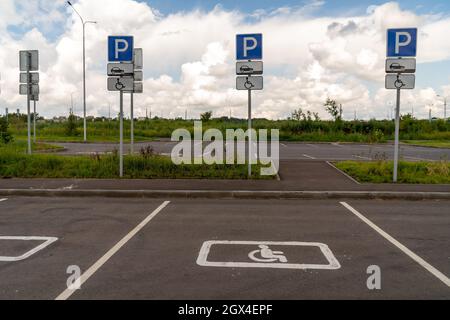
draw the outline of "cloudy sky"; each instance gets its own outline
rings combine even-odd
[[[239,33],[264,33],[265,91],[254,93],[254,116],[281,119],[288,117],[293,109],[300,108],[317,112],[324,118],[328,118],[322,104],[328,96],[343,104],[345,118],[352,119],[356,110],[357,118],[387,118],[391,112],[396,92],[384,90],[384,62],[386,50],[386,29],[393,27],[419,27],[417,89],[403,94],[402,113],[408,113],[414,109],[415,116],[426,118],[431,107],[434,116],[443,117],[443,103],[436,95],[450,95],[450,42],[447,37],[450,27],[450,0],[414,0],[391,2],[371,0],[318,0],[246,1],[236,0],[216,1],[186,0],[180,1],[158,0],[73,0],[75,7],[88,20],[96,20],[98,25],[87,25],[88,115],[107,116],[110,104],[113,114],[118,113],[118,94],[106,91],[107,35],[127,34],[135,36],[135,46],[144,48],[144,94],[135,96],[136,116],[145,116],[147,108],[154,115],[174,118],[184,116],[186,109],[190,117],[198,117],[201,112],[212,110],[215,116],[227,116],[246,117],[246,93],[235,91],[235,35]],[[40,49],[41,93],[38,109],[40,114],[49,117],[68,114],[72,93],[75,103],[75,113],[82,114],[82,29],[79,19],[63,0],[0,0],[0,113],[4,113],[5,108],[26,110],[26,97],[18,95],[18,51],[26,49]]]

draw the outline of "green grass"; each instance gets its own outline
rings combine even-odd
[[[434,162],[407,162],[401,161],[399,164],[398,183],[417,184],[450,184],[450,162],[446,161]],[[336,163],[336,167],[345,172],[360,182],[373,183],[392,183],[393,173],[393,162],[389,161],[367,162],[345,161],[343,162]]]
[[[77,178],[114,179],[118,178],[119,159],[116,155],[74,156],[70,157],[53,155],[27,155],[15,152],[0,152],[0,178]],[[189,179],[193,178],[202,179],[247,179],[247,165],[178,165],[173,164],[170,158],[159,156],[136,156],[124,156],[124,178],[135,179]],[[260,166],[256,164],[253,168],[254,174],[251,179],[272,179],[275,177],[259,176]]]
[[[379,143],[394,139],[394,122],[386,120],[354,121],[344,121],[338,122],[322,120],[318,121],[310,120],[281,120],[273,121],[265,119],[254,119],[253,126],[256,130],[263,129],[278,129],[280,133],[280,140],[288,141],[349,142],[372,143]],[[438,121],[430,123],[429,121],[404,118],[401,123],[400,135],[402,140],[439,140],[443,141],[450,140],[450,122]],[[145,141],[163,138],[170,138],[175,129],[186,129],[193,133],[193,121],[160,119],[154,119],[135,122],[135,141]],[[38,139],[51,142],[81,142],[83,138],[83,123],[80,119],[76,121],[76,133],[67,135],[67,123],[61,123],[50,121],[39,121],[37,125]],[[96,120],[95,122],[89,121],[87,125],[87,137],[89,142],[114,142],[119,140],[119,124],[118,120],[104,121]],[[240,119],[229,119],[221,118],[208,121],[203,123],[203,131],[213,128],[218,129],[223,133],[228,129],[240,129],[247,130],[247,121]],[[9,129],[12,134],[19,138],[25,138],[27,133],[27,126],[23,119],[11,119]],[[130,120],[125,120],[124,125],[124,138],[128,140],[130,136]]]
[[[4,144],[0,143],[0,152],[8,152],[25,153],[27,152],[28,144],[26,140],[18,139],[11,142],[8,144]],[[54,145],[47,143],[40,142],[34,143],[32,141],[32,151],[35,152],[55,152],[63,149],[62,147]]]
[[[407,140],[409,141],[404,141],[405,143],[414,145],[427,147],[444,148],[450,148],[450,140]]]

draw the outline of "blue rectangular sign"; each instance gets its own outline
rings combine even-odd
[[[108,36],[108,62],[133,62],[133,51],[134,41],[132,36]]]
[[[237,60],[262,60],[263,54],[263,38],[262,34],[245,34],[243,35],[237,35],[236,40],[237,56]]]
[[[416,57],[417,51],[417,28],[405,28],[403,29],[388,29],[387,34],[387,57]]]

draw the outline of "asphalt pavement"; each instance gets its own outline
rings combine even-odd
[[[391,144],[370,144],[336,143],[296,143],[280,142],[280,160],[309,160],[328,161],[351,160],[376,160],[385,159],[389,160],[393,159],[394,153],[394,146]],[[450,160],[450,149],[433,148],[423,147],[402,144],[400,147],[400,157],[408,161],[427,161]],[[118,149],[118,144],[108,143],[55,143],[53,144],[66,148],[58,154],[69,155],[83,155],[97,153],[107,153]],[[151,142],[140,142],[135,144],[134,151],[137,152],[143,147],[151,146],[155,152],[169,156],[173,148],[178,143],[167,141],[153,141]],[[129,144],[125,144],[125,152],[129,153],[130,149]],[[192,144],[198,144],[194,140]]]
[[[226,180],[180,179],[173,180],[169,179],[0,179],[0,194],[9,190],[63,190],[67,191],[88,190],[162,191],[190,191],[194,190],[201,191],[336,191],[341,192],[350,191],[425,192],[450,192],[450,185],[393,184],[381,184],[359,183],[336,168],[330,162],[304,159],[306,160],[280,160],[280,180]]]
[[[450,299],[450,201],[423,201],[417,202],[369,200],[324,201],[302,200],[185,200],[149,199],[59,198],[33,198],[11,197],[0,202],[0,299],[7,299],[217,299]],[[82,282],[80,290],[67,290],[67,283],[78,267],[81,275]],[[27,252],[33,252],[28,257],[15,261],[6,260],[23,256]],[[46,239],[55,241],[37,249]],[[37,236],[46,238],[40,240],[32,240]]]

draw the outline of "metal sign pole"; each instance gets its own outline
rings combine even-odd
[[[36,143],[36,100],[34,100],[34,104],[33,121],[33,129],[34,139],[34,143]],[[34,99],[36,99],[35,96]]]
[[[119,157],[120,158],[119,160],[120,164],[119,165],[120,176],[122,179],[123,175],[123,92],[121,89],[120,94],[120,138]]]
[[[134,154],[134,94],[135,93],[131,92],[131,130],[131,135],[130,152],[132,154]]]
[[[86,25],[83,21],[83,125],[84,139],[84,143],[88,142],[87,141],[87,129],[86,110],[86,48],[85,43],[86,45],[85,36],[85,25]]]
[[[32,86],[30,82],[30,75],[31,59],[31,55],[29,52],[27,55],[27,118],[28,138],[28,154],[30,155],[32,154],[31,141],[31,124],[30,105],[30,91],[32,90]]]
[[[251,133],[252,126],[252,122],[251,103],[251,90],[248,90],[248,129],[249,135],[248,154],[249,152],[248,161],[249,161],[248,166],[248,177],[250,178],[252,174],[252,131]]]
[[[399,152],[399,141],[400,121],[400,104],[401,90],[397,88],[397,98],[396,109],[395,130],[395,142],[394,161],[394,165],[393,182],[397,184],[398,178],[398,172]]]

